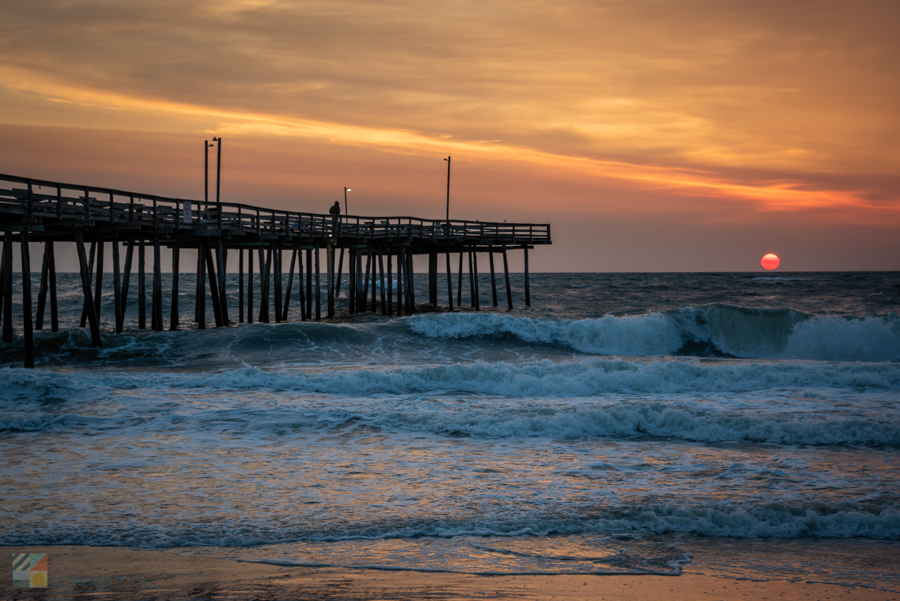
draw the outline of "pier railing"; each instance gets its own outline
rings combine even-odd
[[[376,217],[353,215],[340,215],[336,229],[331,214],[278,210],[244,204],[171,198],[112,189],[78,185],[0,174],[0,219],[4,213],[19,220],[36,223],[47,219],[89,225],[104,223],[157,231],[206,233],[230,235],[253,234],[264,237],[324,239],[335,234],[342,238],[377,240],[408,239],[412,240],[472,244],[530,245],[551,243],[549,224],[508,223],[461,220],[435,220],[404,216]]]

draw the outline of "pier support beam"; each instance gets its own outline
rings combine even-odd
[[[254,297],[253,292],[254,286],[253,253],[252,249],[248,249],[247,252],[248,277],[247,292],[247,324],[253,324],[253,313]]]
[[[224,323],[221,311],[219,289],[212,249],[211,245],[208,239],[201,242],[204,246],[204,257],[206,265],[207,275],[207,279],[209,284],[210,298],[213,309],[216,327],[222,327]]]
[[[154,234],[154,261],[152,290],[151,323],[151,328],[155,331],[163,331],[162,310],[161,266],[161,260],[160,239],[158,234]],[[99,253],[97,258],[99,259],[103,253]]]
[[[4,234],[2,258],[0,266],[0,296],[2,296],[2,338],[4,342],[11,343],[13,335],[12,322],[12,280],[11,273],[12,233],[7,230]]]
[[[383,316],[387,315],[386,297],[385,288],[390,285],[385,280],[384,261],[383,252],[379,252],[378,257],[380,284],[380,291],[381,311]]]
[[[337,279],[335,287],[335,296],[338,297],[340,296],[341,283],[342,275],[342,271],[344,259],[344,248],[341,248],[340,253],[339,261],[338,262]]]
[[[472,268],[472,252],[470,249],[469,254],[469,300],[471,304],[470,306],[474,309],[476,305],[475,296],[475,279],[473,275]]]
[[[75,235],[76,247],[78,253],[85,307],[87,312],[87,317],[90,327],[92,347],[102,347],[102,342],[100,338],[98,321],[95,313],[91,290],[91,275],[85,251],[82,233],[78,227],[74,231]]]
[[[282,321],[288,321],[289,305],[292,293],[292,289],[294,276],[294,272],[296,265],[298,250],[293,249],[291,256],[290,270],[289,271],[285,296],[283,310]]]
[[[415,313],[415,304],[416,306],[415,295],[414,268],[412,248],[410,248],[406,253],[407,257],[406,276],[408,295],[408,310],[407,314],[411,315]]]
[[[452,275],[451,271],[450,252],[449,245],[446,252],[446,271],[447,275],[448,295],[448,303],[449,311],[452,312],[453,310]]]
[[[364,298],[362,290],[362,250],[358,248],[355,252],[354,281],[355,301],[356,313],[363,313],[365,309],[364,304]]]
[[[34,346],[33,329],[32,306],[32,289],[30,259],[30,251],[28,241],[28,234],[27,230],[23,230],[20,236],[21,266],[23,290],[23,322],[24,344],[24,368],[34,368]]]
[[[230,321],[227,306],[227,291],[226,287],[227,269],[227,250],[223,246],[221,237],[216,237],[216,250],[218,270],[217,274],[219,303],[221,322],[221,326],[226,326],[230,325]]]
[[[386,283],[387,291],[386,295],[387,299],[387,316],[393,316],[393,290],[392,253],[388,249],[387,258],[387,274]]]
[[[124,324],[124,314],[122,309],[121,294],[121,272],[119,243],[117,239],[112,240],[113,270],[114,305],[115,327],[116,333],[122,333]]]
[[[377,257],[378,255],[376,251],[370,251],[374,253],[372,257],[372,270],[371,285],[371,309],[374,314],[377,310],[376,286],[377,274]]]
[[[298,279],[299,301],[301,312],[301,321],[308,321],[308,316],[306,306],[306,293],[304,289],[303,251],[299,249],[296,251],[298,260]]]
[[[239,305],[239,323],[245,323],[244,276],[244,249],[238,249],[239,269],[239,280],[238,285],[239,289],[238,293]]]
[[[312,250],[307,248],[306,253],[306,262],[307,266],[306,279],[307,296],[306,301],[306,312],[309,320],[313,320],[312,306],[313,294],[312,277],[313,269]]]
[[[437,308],[437,273],[438,269],[437,264],[437,252],[433,251],[428,251],[428,302]]]
[[[363,279],[363,283],[361,301],[362,313],[367,311],[368,294],[369,288],[370,272],[372,268],[372,260],[373,256],[371,250],[367,252],[366,268]]]
[[[283,302],[282,295],[283,291],[282,286],[282,265],[283,253],[282,249],[276,246],[273,250],[273,266],[274,288],[274,304],[275,322],[279,324],[282,320],[282,306]]]
[[[405,314],[404,301],[405,295],[404,288],[404,273],[405,269],[404,260],[405,255],[403,247],[401,245],[397,252],[397,317]]]
[[[462,290],[463,268],[463,255],[464,253],[461,249],[459,256],[458,274],[457,297],[457,306],[461,308],[461,294]]]
[[[95,285],[94,302],[96,316],[99,324],[101,317],[102,283],[104,256],[104,243],[98,240],[97,245],[96,268],[94,281]]]
[[[475,309],[480,311],[480,293],[478,276],[477,253],[473,251],[472,255],[473,261],[473,277],[474,287]]]
[[[321,296],[320,273],[320,252],[318,241],[314,242],[315,266],[315,321],[321,321]]]
[[[88,269],[90,278],[89,285],[93,284],[93,274],[96,251],[96,242],[91,242],[90,257],[88,263]],[[85,305],[82,310],[79,327],[83,328],[86,327],[87,321],[87,308]]]
[[[57,286],[55,260],[55,251],[53,242],[49,242],[49,286],[50,298],[51,320],[51,332],[58,332],[59,328],[57,294]]]
[[[495,273],[494,256],[492,248],[489,252],[489,261],[490,267],[491,281],[492,297],[493,307],[498,307],[498,298],[497,293]]]
[[[356,254],[358,250],[350,248],[348,252],[348,308],[349,314],[354,315],[357,311],[356,303],[358,299],[356,292],[356,279],[355,275],[356,269]]]
[[[265,252],[260,248],[258,252],[260,275],[260,310],[258,320],[261,323],[270,323],[269,306],[269,272],[271,268],[271,246]]]
[[[44,244],[44,249],[37,303],[37,309],[34,326],[35,330],[43,330],[43,320],[45,309],[48,289],[49,255],[53,243],[47,240]]]
[[[334,277],[334,251],[331,240],[329,238],[326,243],[326,257],[327,279],[327,315],[328,319],[333,319],[335,315],[335,300]]]
[[[138,327],[142,330],[146,328],[146,290],[145,282],[146,278],[145,267],[145,244],[143,239],[140,239],[138,249],[138,310],[139,314],[138,323]]]
[[[180,249],[177,242],[172,245],[172,285],[171,296],[170,319],[170,324],[169,331],[178,331],[179,313],[178,299],[179,289],[179,269]]]
[[[503,254],[503,259],[505,280],[506,290],[508,305],[508,309],[511,310],[513,309],[513,302],[511,290],[511,285],[509,275],[508,266],[507,251],[505,245],[502,250]]]
[[[206,328],[206,306],[205,302],[206,298],[206,259],[205,257],[206,249],[205,245],[202,241],[198,246],[197,252],[198,254],[197,275],[195,305],[195,320],[198,325],[198,329],[202,330]]]
[[[121,310],[124,328],[124,320],[127,308],[127,300],[129,289],[130,277],[132,266],[134,246],[134,242],[129,242],[126,253],[123,276],[120,294],[121,302]]]
[[[530,293],[529,268],[529,260],[528,249],[526,246],[524,249],[524,277],[525,299],[525,306],[531,306]]]

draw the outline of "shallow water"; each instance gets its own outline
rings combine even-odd
[[[390,318],[370,315],[328,323],[253,324],[204,331],[103,333],[104,347],[95,350],[77,325],[79,284],[73,275],[61,276],[62,332],[37,332],[35,370],[20,369],[21,341],[0,348],[0,453],[5,457],[0,476],[6,510],[0,517],[4,544],[83,544],[149,547],[288,564],[358,566],[485,573],[678,573],[683,569],[749,578],[779,577],[899,588],[894,561],[900,536],[900,317],[900,273],[807,274],[533,274],[533,308]],[[193,309],[191,276],[182,275],[182,327],[189,328]],[[481,278],[482,306],[490,303],[489,279]],[[417,279],[417,298],[427,298],[426,278]],[[516,305],[521,305],[521,277],[513,276]],[[130,301],[126,324],[133,329],[137,310]],[[104,298],[104,320],[112,316],[111,294]]]

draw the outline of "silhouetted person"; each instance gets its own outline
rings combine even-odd
[[[340,205],[339,201],[335,201],[334,205],[330,208],[329,212],[332,216],[332,230],[333,234],[337,235],[340,216],[341,212]]]

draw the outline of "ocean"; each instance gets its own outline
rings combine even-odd
[[[181,274],[181,332],[137,331],[133,282],[124,334],[112,332],[112,291],[103,297],[103,349],[91,349],[86,331],[78,328],[80,281],[75,274],[60,274],[61,332],[36,332],[36,370],[21,369],[22,343],[0,344],[1,544],[122,546],[287,565],[365,567],[488,574],[677,574],[685,572],[753,579],[796,579],[900,590],[900,273],[777,273],[533,274],[531,307],[523,307],[521,274],[511,276],[516,309],[490,306],[490,280],[481,276],[481,311],[431,312],[391,318],[370,314],[323,322],[301,322],[294,295],[295,322],[194,330],[192,274]],[[416,275],[417,299],[427,298],[427,275]],[[230,278],[231,318],[236,319],[236,279]]]

